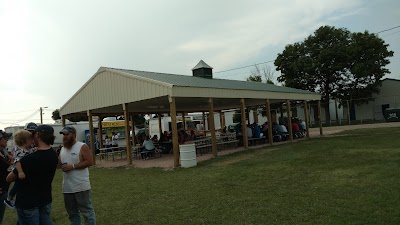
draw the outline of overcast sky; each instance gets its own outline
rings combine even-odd
[[[284,49],[285,45],[304,40],[309,35],[322,25],[329,25],[348,28],[351,32],[364,31],[377,32],[400,25],[400,0],[286,0],[244,0],[232,1],[148,0],[144,1],[120,0],[113,1],[97,0],[71,0],[67,1],[43,0],[0,0],[0,57],[1,79],[0,95],[2,100],[0,110],[0,129],[17,123],[22,125],[30,121],[39,122],[40,115],[36,111],[41,107],[48,107],[44,112],[44,122],[51,123],[51,112],[64,104],[101,66],[149,71],[190,75],[193,67],[202,59],[214,68],[214,72],[226,70],[272,60]],[[400,27],[393,30],[379,34],[395,53],[388,68],[393,72],[388,77],[400,79]],[[217,73],[213,77],[229,79],[245,80],[251,68]]]

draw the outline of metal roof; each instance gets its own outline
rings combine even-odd
[[[121,69],[113,68],[106,68],[114,71],[117,73],[122,73],[133,76],[138,76],[155,81],[169,84],[175,86],[186,87],[209,88],[240,90],[262,91],[277,92],[291,93],[308,94],[317,94],[309,91],[292,88],[279,86],[271,84],[257,82],[232,80],[212,78],[212,79],[197,77],[189,75],[182,75],[161,73],[132,70]]]
[[[241,99],[246,99],[246,106],[265,105],[265,100],[269,99],[273,102],[281,102],[287,100],[318,100],[322,97],[317,93],[269,84],[255,82],[219,79],[210,79],[192,76],[150,72],[112,68],[101,67],[60,109],[60,115],[67,115],[77,113],[84,113],[91,109],[96,114],[116,113],[120,113],[122,109],[122,104],[126,103],[129,111],[135,113],[169,112],[169,97],[175,97],[177,110],[188,112],[193,111],[208,111],[208,99],[213,97],[216,110],[232,109],[238,107]]]

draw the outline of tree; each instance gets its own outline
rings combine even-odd
[[[52,114],[52,119],[55,120],[61,119],[59,111],[59,109],[57,109],[53,111]]]
[[[393,56],[393,51],[388,50],[388,45],[380,38],[376,34],[372,34],[367,31],[352,33],[344,28],[337,28],[329,26],[322,26],[302,42],[291,44],[286,46],[283,52],[278,55],[274,63],[277,71],[281,71],[281,76],[277,78],[279,82],[283,82],[285,86],[316,92],[322,94],[322,100],[327,106],[330,99],[339,99],[341,104],[347,100],[361,97],[365,98],[363,102],[357,101],[358,105],[369,101],[374,93],[379,93],[382,77],[391,72],[384,67],[390,63],[388,58]],[[326,111],[327,120],[330,120],[329,111]]]
[[[255,68],[250,72],[251,74],[247,79],[247,81],[260,82],[264,82],[270,84],[274,84],[274,82],[272,80],[274,75],[274,71],[272,69],[269,65],[266,65],[260,68],[259,65],[255,65]],[[262,77],[264,77],[264,81],[263,81]]]

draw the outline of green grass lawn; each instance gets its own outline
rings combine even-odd
[[[90,169],[94,205],[97,216],[98,224],[215,224],[400,224],[400,128],[386,128],[384,129],[368,129],[345,132],[343,136],[318,138],[287,144],[242,152],[200,163],[197,167],[188,169],[181,168],[168,171],[157,169],[116,168],[112,169]],[[61,189],[61,172],[58,170],[53,183],[53,207],[52,214],[53,224],[68,224],[68,219],[63,204]],[[7,209],[4,224],[16,224],[16,212]]]

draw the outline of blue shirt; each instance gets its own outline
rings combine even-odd
[[[260,136],[261,130],[259,126],[255,126],[254,131],[254,138],[260,138]]]

